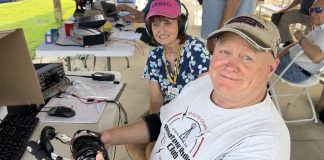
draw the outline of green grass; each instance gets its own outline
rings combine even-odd
[[[5,30],[19,28],[23,28],[31,57],[34,58],[35,56],[35,49],[44,42],[44,34],[52,28],[56,28],[62,25],[62,23],[55,20],[54,13],[53,0],[23,0],[18,2],[10,3],[4,3],[0,4],[0,30]],[[63,21],[71,17],[73,13],[75,8],[75,4],[74,0],[61,0],[62,11],[63,17]]]

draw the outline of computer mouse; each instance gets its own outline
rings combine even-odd
[[[75,116],[75,112],[72,108],[63,106],[58,106],[56,107],[52,107],[47,113],[49,114],[47,115],[59,117],[63,117],[67,118]]]

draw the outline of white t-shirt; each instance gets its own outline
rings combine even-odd
[[[153,150],[150,159],[155,160],[188,159],[203,160],[240,160],[244,159],[255,160],[265,159],[270,160],[289,160],[290,154],[290,138],[288,130],[283,120],[278,112],[269,96],[267,96],[263,102],[247,107],[235,109],[225,109],[216,105],[211,101],[210,96],[213,89],[210,77],[206,75],[192,82],[185,86],[181,94],[171,102],[161,108],[160,118],[162,122],[161,131]]]

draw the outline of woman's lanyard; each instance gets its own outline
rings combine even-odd
[[[181,47],[179,47],[178,51],[178,55],[175,67],[175,69],[173,70],[173,74],[170,75],[167,65],[166,59],[167,61],[166,55],[166,51],[164,47],[164,61],[166,74],[168,79],[171,84],[175,85],[176,83],[177,78],[178,74],[179,66],[181,55]],[[173,75],[173,78],[171,78],[171,75]]]

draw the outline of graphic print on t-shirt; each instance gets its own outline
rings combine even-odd
[[[198,115],[194,113],[187,110],[185,113],[179,113],[175,115],[168,119],[167,123],[162,126],[161,130],[162,140],[156,143],[162,143],[157,146],[164,146],[158,149],[152,154],[158,154],[159,159],[168,157],[175,159],[186,159],[184,160],[194,159],[195,156],[199,151],[200,146],[204,143],[204,135],[207,130],[207,126],[204,120]]]

